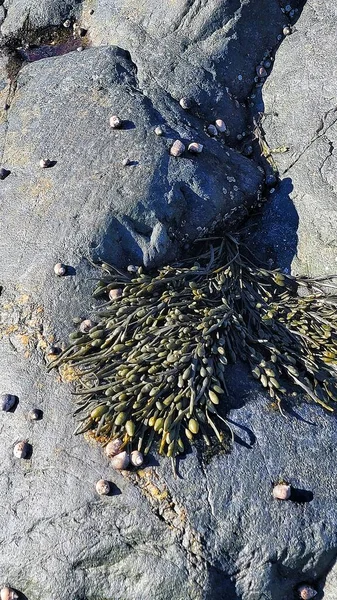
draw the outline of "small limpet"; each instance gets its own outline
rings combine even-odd
[[[31,421],[37,421],[42,419],[42,411],[38,409],[34,408],[29,412],[28,416]]]
[[[188,149],[189,152],[197,154],[202,152],[203,148],[203,145],[199,143],[195,142],[191,142],[193,143],[189,144]]]
[[[207,126],[207,132],[210,136],[215,137],[218,135],[218,131],[215,125],[211,124]]]
[[[226,131],[226,126],[225,122],[221,119],[217,119],[215,122],[215,125],[218,131],[222,133]]]
[[[41,159],[39,162],[40,167],[43,168],[48,168],[52,165],[52,161],[48,159]]]
[[[185,97],[184,97],[180,99],[179,103],[181,107],[185,110],[189,110],[191,108],[192,104],[191,100],[189,98]]]
[[[163,131],[162,127],[158,126],[157,126],[154,131],[157,136],[162,136],[164,132]]]

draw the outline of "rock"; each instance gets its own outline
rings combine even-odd
[[[281,177],[281,185],[277,188],[270,205],[266,207],[263,229],[258,238],[257,247],[261,243],[273,252],[276,263],[297,273],[308,275],[322,275],[336,272],[337,263],[336,246],[337,231],[336,178],[337,159],[335,150],[337,143],[336,97],[337,83],[333,73],[335,68],[331,48],[335,38],[335,21],[337,14],[336,4],[331,0],[323,5],[317,0],[305,5],[294,35],[287,37],[277,52],[273,69],[263,89],[263,99],[266,116],[263,126],[270,147],[290,146],[288,152],[274,155]],[[320,44],[320,51],[316,52],[317,39]]]
[[[229,216],[232,211],[254,203],[264,176],[254,163],[232,150],[212,142],[203,132],[199,120],[193,118],[193,130],[200,129],[200,137],[207,148],[198,161],[191,159],[170,160],[165,141],[147,133],[153,129],[160,113],[171,132],[171,139],[190,136],[190,129],[183,124],[175,124],[169,97],[154,110],[148,99],[136,89],[135,67],[124,51],[115,48],[87,49],[86,54],[73,53],[32,63],[23,68],[18,79],[16,93],[9,111],[4,159],[15,175],[7,178],[1,187],[8,203],[11,196],[17,198],[8,219],[7,239],[16,235],[15,221],[28,220],[26,236],[39,236],[39,249],[24,247],[25,237],[19,236],[8,270],[9,274],[23,252],[26,265],[39,259],[42,274],[47,260],[54,264],[60,255],[76,268],[77,258],[72,254],[81,246],[81,256],[93,255],[118,264],[130,262],[152,264],[167,260],[177,252],[182,241],[191,240]],[[40,156],[52,149],[56,164],[53,169],[35,170]],[[109,126],[111,103],[124,119],[124,130],[113,131]],[[135,157],[137,165],[126,172],[121,161],[124,155]],[[69,258],[63,255],[65,240],[72,240],[69,249]],[[27,196],[31,201],[27,206]]]

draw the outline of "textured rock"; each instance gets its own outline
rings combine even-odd
[[[263,125],[270,148],[289,146],[289,153],[274,155],[280,171],[282,183],[274,195],[273,206],[266,208],[265,223],[261,237],[269,247],[274,247],[276,262],[289,267],[295,253],[293,267],[296,272],[313,275],[336,272],[337,262],[337,228],[336,171],[337,117],[336,98],[337,90],[336,67],[331,50],[335,41],[337,9],[335,2],[325,2],[315,0],[306,5],[293,34],[284,41],[277,53],[273,70],[264,87],[262,97],[266,114]],[[317,53],[317,43],[321,47]]]
[[[112,469],[102,449],[82,438],[73,438],[71,370],[46,375],[45,353],[50,345],[61,346],[75,317],[89,317],[94,271],[84,257],[97,254],[120,264],[162,261],[175,253],[186,238],[192,239],[219,219],[253,202],[263,177],[256,164],[203,133],[204,125],[220,116],[231,126],[231,142],[249,118],[244,102],[252,87],[257,65],[288,19],[281,10],[287,2],[199,2],[145,3],[95,1],[80,3],[5,1],[6,17],[0,32],[8,39],[24,35],[24,28],[58,27],[65,18],[80,18],[96,45],[118,43],[132,54],[116,48],[96,48],[28,65],[21,70],[16,87],[8,79],[9,59],[0,58],[0,98],[9,99],[10,111],[0,112],[0,152],[11,175],[0,183],[1,210],[0,231],[1,315],[0,324],[0,394],[9,390],[21,399],[15,413],[0,414],[0,500],[1,577],[30,600],[53,600],[66,597],[75,600],[182,600],[289,600],[300,583],[307,582],[322,592],[330,600],[336,597],[335,569],[328,573],[337,556],[336,457],[337,434],[336,419],[309,403],[287,404],[287,420],[269,410],[266,399],[248,381],[247,371],[238,367],[228,372],[232,408],[229,416],[237,437],[231,452],[206,456],[197,444],[179,465],[179,479],[174,479],[169,461],[154,455],[141,472],[124,477]],[[300,271],[308,255],[312,271],[322,273],[322,264],[331,270],[335,256],[327,222],[334,218],[333,141],[334,128],[333,81],[328,80],[330,27],[335,9],[331,2],[310,1],[291,36],[287,37],[276,55],[275,67],[262,92],[266,112],[278,112],[264,121],[269,146],[290,145],[291,151],[277,158],[284,179],[266,208],[255,241],[261,252],[288,268],[296,251],[298,217]],[[174,139],[195,140],[205,145],[201,156],[172,158],[168,151]],[[275,502],[272,489],[280,479],[292,484],[292,497],[286,502]],[[12,448],[23,438],[32,446],[32,455],[24,461],[15,461]],[[111,496],[98,497],[94,486],[101,477],[113,483]],[[123,130],[111,131],[108,118],[117,112],[128,124]],[[52,269],[60,260],[69,266],[66,277],[56,278]],[[178,104],[181,96],[193,96],[195,103],[187,114]],[[30,422],[28,412],[34,407],[43,411],[43,421]],[[57,163],[42,171],[38,161],[45,156]],[[299,86],[310,79],[312,97]],[[166,134],[157,137],[153,129],[160,124]],[[123,168],[122,160],[127,157],[135,163]]]
[[[92,251],[109,261],[143,263],[148,264],[168,259],[184,240],[192,239],[243,206],[255,202],[264,175],[253,162],[205,135],[197,119],[192,117],[188,125],[176,123],[176,110],[169,98],[155,108],[136,86],[135,69],[122,49],[89,49],[80,54],[76,52],[27,65],[20,73],[14,99],[7,114],[6,144],[2,159],[12,172],[0,189],[11,208],[8,212],[7,237],[19,221],[27,220],[26,236],[39,237],[38,251],[35,246],[28,247],[24,235],[16,243],[8,270],[22,258],[26,269],[38,260],[42,268],[49,268],[50,260],[74,263],[74,252],[87,256]],[[204,153],[199,157],[187,156],[178,160],[169,156],[169,148],[175,138],[186,140],[200,139],[204,145]],[[111,111],[119,113],[124,122],[124,129],[113,131],[109,125]],[[157,121],[165,122],[167,135],[159,138],[152,132]],[[40,157],[47,156],[56,165],[42,171],[39,166]],[[127,155],[132,163],[125,170],[121,160]]]

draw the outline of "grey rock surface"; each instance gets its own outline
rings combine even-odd
[[[278,112],[263,122],[270,147],[290,145],[291,151],[277,158],[283,180],[266,205],[253,243],[265,255],[288,269],[299,244],[297,268],[304,273],[307,255],[311,272],[331,271],[335,260],[334,137],[334,83],[327,80],[334,11],[332,0],[307,4],[293,34],[279,48],[272,73],[260,95],[253,85],[256,64],[274,41],[287,18],[281,10],[286,2],[234,3],[204,2],[169,3],[164,12],[159,3],[55,2],[30,3],[5,1],[6,17],[0,33],[9,39],[21,34],[24,22],[32,28],[59,25],[64,18],[78,18],[88,29],[95,48],[25,65],[14,86],[8,78],[8,58],[0,57],[0,102],[9,100],[10,110],[0,112],[0,156],[12,175],[0,182],[0,278],[1,292],[0,347],[1,393],[13,393],[20,398],[14,413],[0,413],[0,499],[0,582],[8,582],[30,600],[155,600],[295,600],[297,585],[307,581],[319,591],[318,598],[336,599],[335,567],[328,573],[337,556],[336,451],[336,418],[307,402],[288,403],[285,419],[269,409],[267,399],[249,381],[246,371],[238,367],[228,372],[231,395],[230,417],[237,438],[230,452],[208,457],[197,444],[179,464],[179,478],[174,479],[169,461],[154,455],[142,471],[123,475],[112,470],[100,447],[81,437],[72,437],[72,369],[46,374],[46,350],[50,344],[61,345],[72,327],[72,318],[91,313],[92,280],[97,274],[84,257],[101,255],[117,264],[164,261],[177,252],[184,240],[192,239],[222,219],[246,209],[256,199],[263,176],[256,163],[224,145],[233,135],[216,142],[204,134],[204,125],[221,112],[235,134],[250,120],[246,99],[265,103],[265,112]],[[167,150],[175,138],[201,141],[205,151],[198,157],[171,158]],[[272,487],[281,477],[292,484],[294,492],[290,502],[273,501]],[[13,446],[24,438],[33,446],[32,457],[22,461],[13,458]],[[112,496],[98,497],[94,486],[101,477],[114,483]],[[184,112],[177,103],[181,95],[191,95],[203,109]],[[112,132],[108,123],[112,113],[120,114],[128,127]],[[66,277],[56,279],[52,267],[60,260],[70,266]],[[43,420],[31,423],[27,413],[34,407],[43,410]],[[41,157],[57,161],[51,169],[39,168]],[[299,92],[299,81],[310,81],[311,94]],[[161,123],[166,134],[159,139],[152,130]],[[122,161],[126,157],[137,163],[123,168]],[[237,84],[234,74],[240,70],[244,76]],[[317,36],[323,45],[317,52]]]
[[[295,30],[284,42],[277,52],[273,70],[263,89],[262,102],[266,115],[263,125],[270,148],[289,146],[288,153],[273,155],[279,168],[282,184],[275,194],[272,208],[267,208],[261,239],[269,246],[277,246],[275,259],[289,268],[294,254],[293,268],[295,272],[314,275],[337,272],[337,209],[336,186],[337,98],[337,69],[332,50],[335,44],[337,8],[334,2],[323,3],[319,0],[315,0],[306,4]],[[270,222],[274,222],[274,227],[270,228]]]
[[[182,243],[199,236],[239,209],[254,203],[263,180],[263,173],[253,162],[205,135],[199,121],[192,117],[184,124],[179,124],[177,108],[168,98],[155,106],[138,88],[134,67],[122,49],[98,48],[31,63],[22,69],[18,78],[15,95],[6,116],[6,141],[2,161],[13,173],[2,185],[1,191],[8,205],[6,228],[8,232],[24,219],[26,223],[25,234],[15,246],[9,271],[22,258],[28,271],[32,261],[39,260],[42,267],[62,254],[68,262],[75,247],[77,254],[87,256],[92,253],[108,261],[152,264],[172,257]],[[170,157],[169,149],[175,139],[182,139],[187,147],[188,141],[200,140],[205,146],[199,157],[186,152],[183,157]],[[112,130],[109,125],[110,116],[117,113],[124,122],[122,130]],[[42,157],[56,162],[51,168],[41,169],[38,164]],[[153,133],[158,122],[164,123],[165,135],[160,137]],[[27,237],[39,238],[38,250],[34,245],[27,247]],[[52,246],[50,241],[55,228],[60,231]],[[125,167],[122,162],[128,157],[132,163]]]

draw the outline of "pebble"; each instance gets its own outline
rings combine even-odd
[[[2,167],[1,169],[0,167],[0,180],[4,180],[10,173],[10,171]]]
[[[131,162],[129,158],[125,158],[124,160],[123,158],[122,164],[123,166],[127,166],[131,164]]]
[[[184,97],[180,99],[179,103],[181,107],[185,110],[189,110],[191,108],[192,104],[191,100],[189,98],[185,97]]]
[[[57,263],[54,267],[54,274],[60,277],[65,275],[67,271],[67,266],[61,263]]]
[[[110,300],[114,300],[119,298],[122,296],[123,292],[121,288],[116,288],[118,289],[111,289],[109,292],[109,298]]]
[[[215,125],[218,131],[222,133],[226,131],[226,125],[222,119],[218,119],[215,121]]]
[[[25,441],[21,441],[14,446],[13,453],[15,458],[22,459],[26,458],[28,454],[29,450],[29,444]]]
[[[291,492],[291,486],[288,484],[283,484],[277,484],[273,489],[273,496],[275,499],[282,500],[287,500],[290,498]]]
[[[182,155],[185,150],[186,149],[184,144],[179,140],[176,140],[173,144],[170,149],[170,154],[175,157],[178,157]]]
[[[43,168],[49,168],[53,162],[48,159],[41,159],[39,162],[40,167]]]
[[[289,26],[285,26],[283,29],[283,33],[285,37],[286,36],[291,35],[292,32],[290,27]]]
[[[3,600],[17,600],[19,597],[19,595],[11,588],[7,586],[6,586],[2,588],[0,592],[0,599]]]
[[[107,480],[101,479],[96,484],[96,490],[99,495],[108,495],[110,492],[110,484]]]
[[[267,77],[268,74],[266,70],[263,66],[259,66],[256,68],[256,72],[259,77]]]
[[[159,126],[157,126],[154,131],[157,136],[162,136],[164,132],[163,133],[163,129]]]
[[[195,142],[192,142],[188,147],[188,151],[195,154],[201,153],[203,149],[203,145],[199,143]]]
[[[36,409],[32,409],[29,413],[28,416],[31,421],[37,421],[42,419],[42,411],[38,409],[34,408]]]
[[[110,117],[110,126],[114,129],[120,129],[122,126],[122,120],[116,115],[114,115]]]
[[[207,132],[210,136],[215,137],[218,135],[218,131],[214,124],[209,124],[207,128]]]
[[[303,584],[305,585],[301,585],[298,589],[298,593],[301,600],[310,600],[313,598],[317,595],[317,591],[308,585]]]
[[[18,399],[17,396],[10,394],[3,394],[0,401],[1,405],[1,410],[7,412],[15,405]]]

